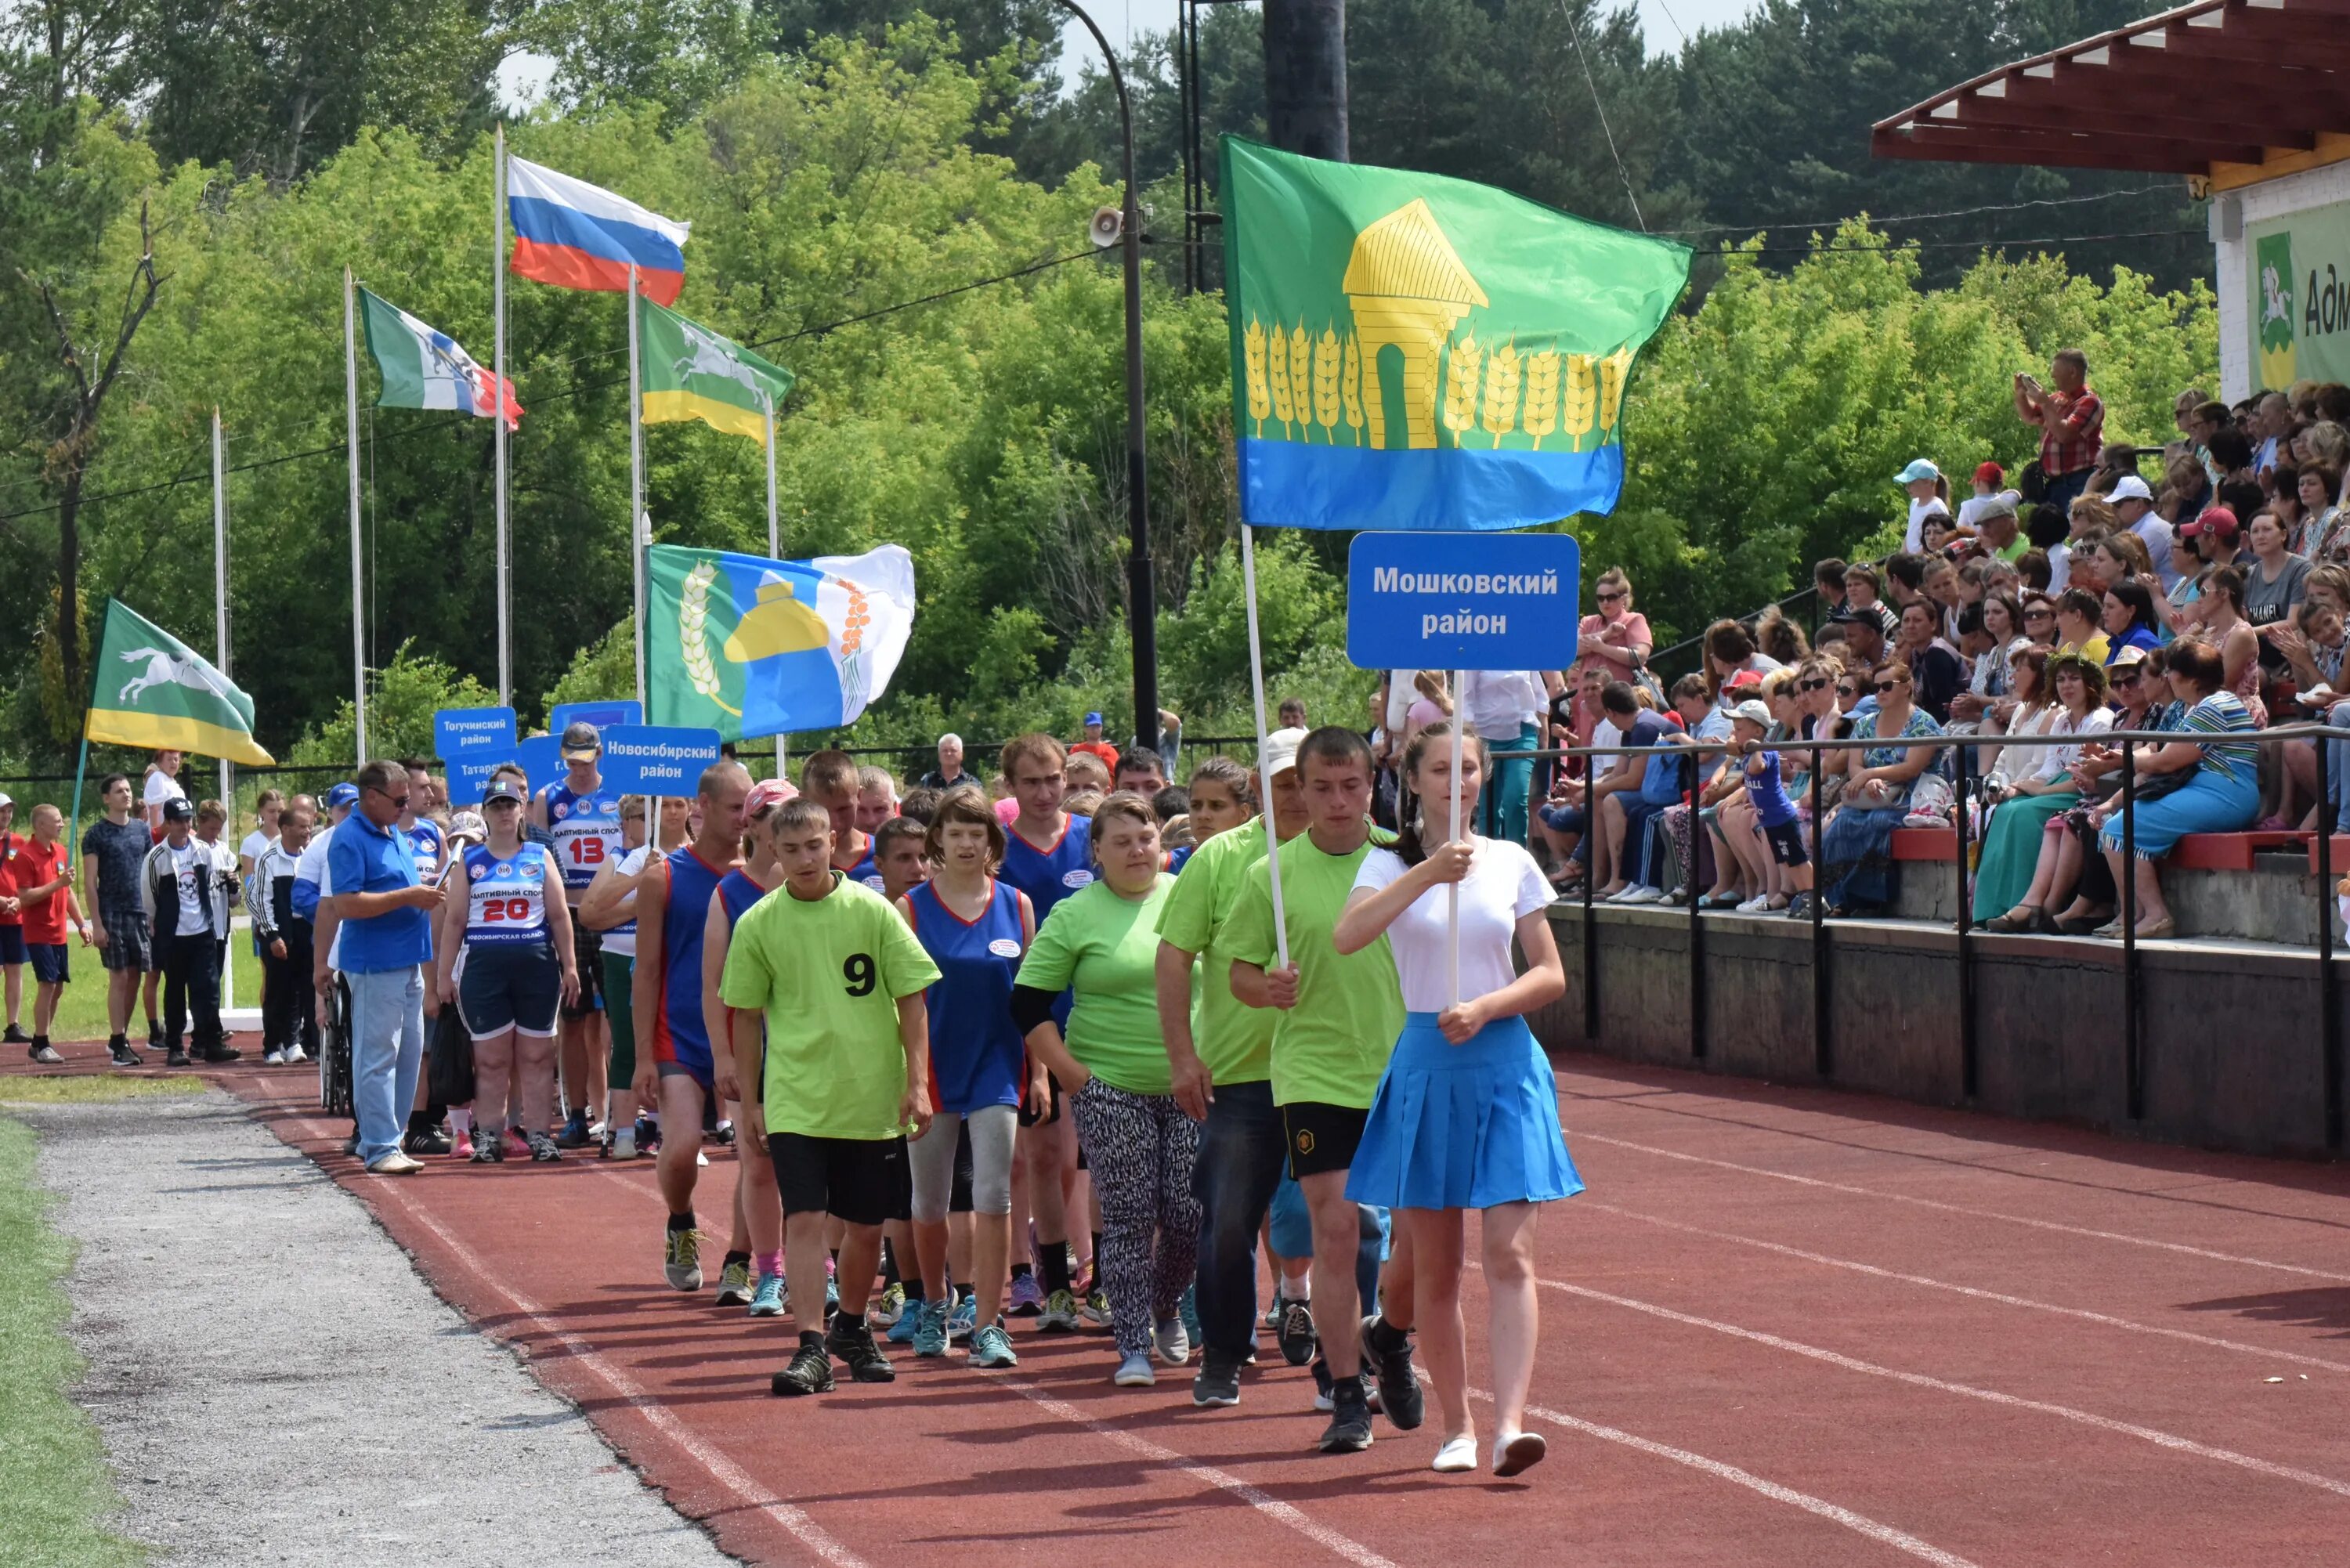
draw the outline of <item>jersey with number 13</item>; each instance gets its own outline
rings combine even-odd
[[[575,794],[565,782],[549,786],[544,795],[549,832],[555,840],[565,888],[576,892],[586,889],[608,857],[616,858],[622,854],[619,811],[619,796],[602,788],[589,794]]]

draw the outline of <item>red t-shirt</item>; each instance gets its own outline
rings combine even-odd
[[[1070,753],[1089,754],[1100,759],[1114,777],[1119,758],[1118,748],[1107,741],[1079,741],[1069,747]]]
[[[64,841],[45,847],[35,838],[18,839],[14,861],[15,887],[18,894],[57,881],[61,875],[65,857]],[[67,889],[62,888],[43,901],[25,906],[21,913],[26,941],[33,944],[61,945],[67,941]]]
[[[13,897],[16,894],[21,867],[18,860],[30,840],[12,833],[0,833],[0,898]],[[22,914],[0,912],[0,926],[16,926],[22,923]]]

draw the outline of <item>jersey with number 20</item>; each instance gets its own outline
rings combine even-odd
[[[575,794],[565,781],[549,785],[545,794],[548,830],[556,842],[562,879],[567,890],[580,891],[588,886],[608,857],[617,858],[622,852],[618,794],[599,788],[589,794]]]

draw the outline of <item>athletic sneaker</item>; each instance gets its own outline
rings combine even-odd
[[[438,1156],[449,1154],[453,1147],[450,1138],[437,1127],[407,1133],[403,1139],[403,1150],[412,1156]]]
[[[832,1391],[835,1386],[828,1353],[819,1340],[812,1336],[804,1338],[788,1366],[772,1376],[771,1393],[782,1397],[802,1396]]]
[[[1085,1293],[1080,1314],[1086,1323],[1097,1327],[1109,1327],[1113,1321],[1113,1313],[1106,1292],[1097,1287]]]
[[[737,1136],[734,1124],[730,1118],[718,1121],[712,1134],[712,1140],[722,1147],[732,1147],[735,1144]]]
[[[1325,1453],[1357,1452],[1372,1447],[1373,1436],[1367,1400],[1359,1381],[1350,1380],[1340,1384],[1335,1391],[1332,1417],[1317,1444]]]
[[[825,1310],[827,1320],[833,1317],[838,1311],[840,1298],[837,1282],[832,1272],[832,1265],[828,1261]]]
[[[471,1160],[475,1147],[469,1127],[456,1133],[452,1141],[450,1154],[453,1159],[461,1161]]]
[[[0,1034],[0,1044],[30,1045],[32,1038],[25,1033],[19,1024],[10,1023]]]
[[[1541,1435],[1527,1432],[1496,1434],[1491,1468],[1495,1476],[1504,1478],[1514,1477],[1540,1461],[1546,1456],[1546,1441]]]
[[[1187,1286],[1180,1303],[1179,1314],[1191,1345],[1195,1346],[1204,1345],[1204,1334],[1197,1307],[1196,1297],[1196,1284]]]
[[[631,1160],[639,1157],[635,1128],[629,1127],[613,1130],[604,1145],[604,1158],[615,1160]]]
[[[699,1230],[666,1230],[664,1244],[664,1272],[668,1283],[680,1292],[698,1291],[702,1283],[702,1275],[699,1261]]]
[[[847,1366],[852,1380],[860,1383],[893,1383],[895,1370],[876,1344],[869,1325],[861,1319],[841,1314],[835,1316],[826,1336],[825,1348]]]
[[[1148,1352],[1135,1351],[1124,1355],[1112,1379],[1114,1385],[1123,1387],[1146,1387],[1155,1385],[1155,1375]]]
[[[273,1046],[265,1051],[262,1060],[265,1064],[278,1065],[284,1063],[283,1052],[278,1048]]]
[[[176,1046],[168,1048],[166,1059],[166,1066],[183,1068],[191,1065],[191,1059],[185,1049]]]
[[[1211,1349],[1204,1352],[1201,1368],[1195,1374],[1192,1385],[1192,1402],[1197,1407],[1231,1407],[1240,1403],[1239,1363]]]
[[[307,1063],[311,1059],[306,1051],[297,1044],[288,1047],[285,1054],[285,1062],[288,1064],[300,1064]]]
[[[772,1317],[783,1315],[785,1303],[783,1277],[779,1274],[763,1273],[758,1276],[748,1307],[748,1315],[754,1317]]]
[[[1285,1310],[1286,1303],[1277,1285],[1270,1304],[1263,1316],[1263,1327],[1278,1334]]]
[[[150,1049],[158,1049],[163,1046],[164,1041],[160,1020],[151,1017],[148,1026],[148,1044]]]
[[[1157,1322],[1154,1331],[1154,1345],[1160,1357],[1170,1366],[1179,1366],[1188,1363],[1191,1351],[1191,1343],[1185,1324],[1180,1315]]]
[[[1285,1303],[1278,1327],[1279,1344],[1284,1361],[1292,1366],[1305,1366],[1315,1359],[1317,1342],[1315,1327],[1308,1302],[1292,1300]]]
[[[932,1358],[943,1356],[947,1351],[950,1337],[948,1311],[942,1302],[925,1301],[918,1316],[919,1323],[910,1339],[917,1357]]]
[[[730,1258],[723,1263],[720,1280],[713,1304],[720,1307],[746,1306],[752,1300],[752,1280],[748,1262]]]
[[[968,1362],[973,1368],[987,1369],[1011,1368],[1019,1364],[1004,1328],[998,1323],[992,1323],[979,1327],[972,1335]]]
[[[471,1163],[504,1163],[505,1157],[501,1139],[494,1137],[486,1137],[472,1143],[470,1154],[466,1157]]]
[[[201,1060],[211,1064],[221,1064],[239,1060],[244,1055],[241,1049],[220,1044],[202,1052]]]
[[[551,1163],[561,1161],[562,1154],[554,1138],[545,1132],[534,1130],[527,1136],[527,1145],[532,1161],[536,1163]]]
[[[904,1304],[898,1317],[890,1326],[886,1335],[888,1343],[911,1345],[920,1328],[927,1303],[910,1299]]]
[[[118,1035],[109,1039],[109,1047],[110,1064],[120,1067],[132,1067],[143,1064],[144,1058],[129,1045],[124,1036]]]
[[[503,1137],[506,1152],[510,1157],[517,1158],[527,1158],[531,1152],[529,1143],[520,1129],[509,1126],[504,1132]]]
[[[657,1150],[660,1143],[660,1128],[657,1118],[649,1115],[639,1114],[635,1125],[636,1142],[640,1151],[649,1154]]]
[[[947,1334],[951,1341],[967,1339],[976,1324],[976,1295],[965,1293],[960,1294],[947,1316]]]
[[[575,1109],[570,1114],[559,1133],[555,1136],[553,1140],[558,1147],[567,1149],[587,1147],[592,1139],[584,1110]]]
[[[1057,1289],[1047,1297],[1035,1324],[1039,1333],[1070,1333],[1078,1330],[1080,1321],[1076,1300],[1072,1292],[1066,1289]]]
[[[1045,1298],[1042,1289],[1033,1272],[1014,1275],[1011,1283],[1006,1314],[1014,1317],[1037,1316],[1043,1309]]]
[[[1334,1383],[1326,1360],[1316,1359],[1311,1370],[1318,1390],[1313,1407],[1318,1412],[1327,1413],[1334,1409]],[[1373,1379],[1367,1374],[1358,1374],[1357,1383],[1370,1407],[1377,1408],[1377,1389]]]
[[[30,1053],[30,1060],[36,1064],[44,1065],[61,1064],[65,1059],[44,1039],[36,1042]]]
[[[1361,1351],[1366,1373],[1375,1379],[1379,1397],[1378,1407],[1390,1423],[1403,1431],[1417,1428],[1424,1419],[1424,1395],[1413,1368],[1411,1344],[1408,1335],[1388,1329],[1381,1316],[1375,1314],[1363,1318],[1360,1330]],[[1392,1334],[1398,1344],[1383,1347],[1379,1342]]]
[[[868,1322],[877,1326],[894,1327],[902,1314],[906,1302],[905,1293],[901,1282],[892,1282],[885,1288],[878,1301],[868,1308]]]

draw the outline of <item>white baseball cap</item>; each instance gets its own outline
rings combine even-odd
[[[5,793],[0,793],[0,808],[5,808],[14,805],[13,799]]]
[[[2106,493],[2106,500],[2110,504],[2127,500],[2137,500],[2150,503],[2155,499],[2145,480],[2137,474],[2126,474],[2119,479]]]
[[[1274,732],[1267,736],[1259,756],[1261,778],[1268,784],[1278,775],[1295,767],[1298,750],[1309,732],[1299,726]]]
[[[1752,722],[1767,729],[1773,721],[1767,706],[1762,701],[1750,699],[1742,701],[1731,711],[1731,717]]]

